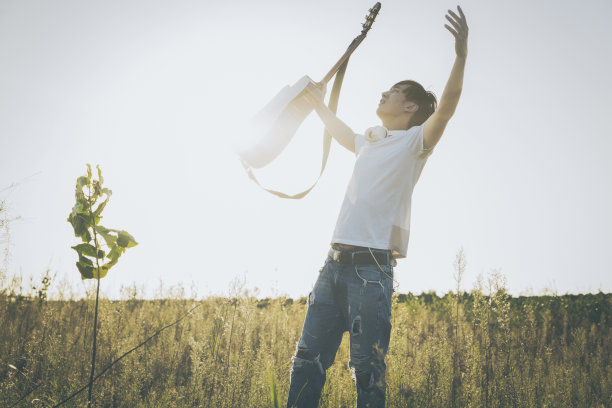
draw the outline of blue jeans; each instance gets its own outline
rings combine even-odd
[[[382,265],[347,265],[336,262],[328,258],[320,272],[314,288],[308,298],[308,307],[302,332],[293,361],[287,407],[308,408],[317,407],[326,378],[326,370],[332,365],[344,332],[350,331],[350,365],[356,383],[358,408],[373,408],[384,407],[386,383],[384,377],[386,366],[384,359],[388,349],[391,327],[391,301],[393,289],[393,267]]]

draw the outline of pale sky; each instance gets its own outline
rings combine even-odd
[[[264,193],[249,180],[229,144],[236,132],[283,87],[307,74],[319,81],[352,41],[374,0],[308,1],[109,1],[101,2],[0,0],[0,190],[18,182],[0,195],[21,220],[13,223],[9,271],[38,281],[46,269],[83,289],[71,246],[79,243],[66,219],[74,203],[74,182],[88,163],[101,165],[107,187],[114,191],[101,224],[129,231],[140,244],[128,251],[102,282],[103,293],[116,298],[122,285],[136,284],[152,294],[158,284],[194,286],[198,296],[228,293],[232,278],[246,279],[247,288],[259,287],[261,295],[305,296],[311,289],[324,260],[355,157],[334,142],[325,174],[312,193],[300,201],[283,200]],[[395,269],[400,292],[436,291],[443,294],[454,286],[452,262],[462,246],[469,262],[462,288],[471,290],[478,274],[501,270],[511,293],[612,292],[612,187],[612,133],[606,124],[612,91],[612,27],[609,23],[611,1],[467,1],[461,3],[471,30],[463,97],[453,119],[424,169],[414,194],[409,254]],[[448,1],[415,2],[386,0],[371,32],[350,60],[337,113],[356,133],[379,123],[375,113],[381,92],[402,79],[415,79],[440,97],[454,59],[454,39],[444,28],[446,10],[457,5]],[[315,180],[320,164],[322,126],[316,117],[310,117],[280,158],[256,174],[270,187],[295,193]]]

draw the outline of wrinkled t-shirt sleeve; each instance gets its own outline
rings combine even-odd
[[[358,155],[361,149],[365,144],[365,136],[360,134],[355,134],[354,145],[355,143],[355,155]]]

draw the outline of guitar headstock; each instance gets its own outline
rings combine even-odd
[[[375,19],[379,12],[381,7],[381,3],[377,2],[370,10],[369,8],[369,14],[366,16],[366,20],[362,25],[363,28],[361,34],[364,35],[369,31]]]

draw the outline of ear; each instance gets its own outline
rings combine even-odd
[[[413,102],[409,102],[405,105],[404,109],[406,113],[413,113],[419,110],[419,106]]]

